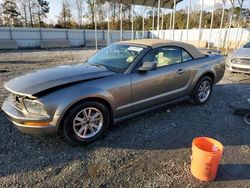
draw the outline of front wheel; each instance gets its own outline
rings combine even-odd
[[[93,142],[102,136],[103,136],[110,122],[110,113],[106,106],[98,102],[92,101],[84,101],[74,106],[69,112],[63,124],[63,135],[65,139],[69,142],[73,144],[87,145]]]
[[[212,92],[213,87],[213,83],[210,77],[206,76],[206,77],[201,78],[196,85],[193,93],[192,102],[195,104],[205,104],[208,100]]]

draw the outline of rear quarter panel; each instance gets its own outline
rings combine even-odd
[[[212,74],[214,78],[214,84],[220,81],[223,77],[225,70],[225,59],[223,56],[219,55],[211,55],[203,58],[197,59],[192,61],[191,76],[191,80],[189,89],[188,93],[191,94],[193,91],[195,86],[199,80],[200,79],[205,75],[208,74]]]

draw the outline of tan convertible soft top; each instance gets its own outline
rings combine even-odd
[[[156,48],[166,46],[176,46],[184,49],[191,54],[194,59],[195,57],[195,59],[204,57],[206,55],[204,55],[195,47],[193,45],[181,42],[173,41],[169,40],[155,39],[140,39],[138,40],[132,40],[117,42],[119,44],[135,44],[140,45],[149,46],[153,48]]]
[[[158,5],[158,1],[156,0],[106,0],[109,1],[117,3],[132,5],[138,5],[142,6],[157,7]],[[160,3],[160,8],[168,8],[172,9],[174,5],[174,0],[161,0]],[[177,4],[182,1],[184,0],[176,0],[176,4]]]

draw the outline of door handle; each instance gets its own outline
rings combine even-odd
[[[185,72],[185,70],[183,69],[179,69],[177,72],[177,74],[181,74]]]

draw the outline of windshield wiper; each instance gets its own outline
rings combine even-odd
[[[110,71],[118,73],[119,71],[113,69],[115,68],[112,67],[107,65],[101,64],[91,63],[89,64],[97,67],[104,67],[106,69],[110,70]]]
[[[107,67],[101,64],[90,63],[90,65],[92,65],[98,67],[102,67],[106,68]]]

